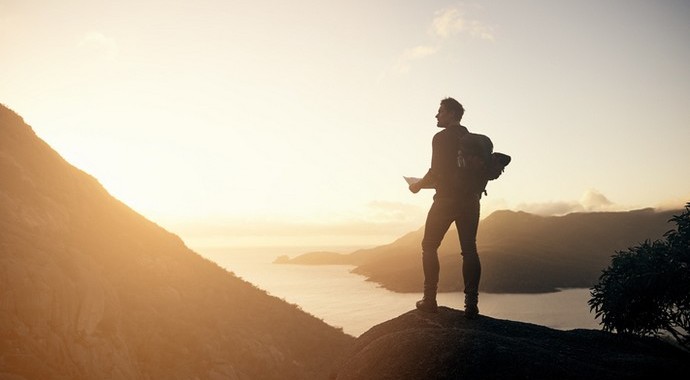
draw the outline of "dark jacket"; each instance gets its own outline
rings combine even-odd
[[[476,195],[482,192],[486,184],[477,173],[476,168],[464,167],[458,161],[463,159],[461,151],[465,151],[468,155],[475,154],[476,144],[487,144],[492,145],[490,141],[477,140],[479,135],[470,134],[465,126],[459,126],[445,128],[434,135],[432,142],[432,154],[431,167],[422,180],[426,184],[435,184],[436,197],[463,197]],[[482,149],[491,147],[483,147]]]

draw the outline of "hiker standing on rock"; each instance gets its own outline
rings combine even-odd
[[[432,151],[431,168],[420,181],[410,184],[409,188],[412,193],[417,193],[423,188],[436,188],[436,193],[427,216],[422,244],[422,259],[424,278],[424,297],[415,304],[417,309],[428,312],[438,312],[438,307],[436,298],[440,267],[437,249],[453,221],[457,228],[461,249],[465,299],[465,317],[474,319],[478,314],[478,289],[481,272],[481,267],[476,245],[476,238],[480,213],[480,200],[487,181],[477,174],[479,166],[489,158],[493,147],[491,142],[486,136],[471,134],[460,122],[464,113],[464,107],[454,98],[446,98],[441,101],[436,118],[438,127],[444,129],[435,134],[432,141]]]

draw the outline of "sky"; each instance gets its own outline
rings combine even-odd
[[[587,0],[560,2],[546,0],[504,1],[293,0],[147,0],[0,0],[0,102],[20,114],[37,134],[74,165],[97,178],[109,192],[141,214],[182,237],[191,247],[268,245],[318,247],[380,245],[422,227],[434,190],[411,194],[402,176],[423,176],[429,168],[432,136],[438,131],[435,117],[441,98],[456,97],[466,108],[463,125],[492,139],[495,149],[514,157],[501,178],[490,183],[482,203],[482,217],[500,209],[522,210],[550,216],[577,211],[626,210],[647,207],[682,207],[690,198],[690,65],[690,1]]]

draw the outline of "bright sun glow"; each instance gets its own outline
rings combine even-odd
[[[497,150],[510,153],[515,159],[504,176],[491,186],[483,204],[483,215],[502,207],[542,212],[652,207],[673,199],[679,208],[689,197],[687,105],[690,101],[689,5],[580,2],[565,4],[541,1],[529,5],[506,1],[481,5],[444,0],[403,6],[399,2],[239,1],[120,1],[103,4],[85,0],[36,4],[32,1],[11,0],[0,3],[0,102],[20,113],[37,133],[69,161],[97,178],[112,194],[146,216],[188,239],[211,244],[367,245],[385,243],[422,225],[433,193],[410,194],[401,176],[421,176],[428,170],[438,102],[445,96],[457,97],[468,109],[463,122],[471,129],[491,136]]]

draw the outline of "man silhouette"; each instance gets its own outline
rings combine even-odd
[[[481,267],[476,245],[476,238],[480,213],[480,198],[486,184],[477,173],[476,168],[484,158],[469,152],[472,149],[463,149],[461,142],[468,139],[461,139],[468,136],[469,132],[460,122],[464,114],[464,107],[454,98],[446,98],[441,101],[436,118],[438,127],[444,129],[435,134],[432,141],[432,153],[431,168],[421,180],[408,186],[411,192],[416,193],[423,188],[434,187],[436,191],[432,205],[427,216],[422,244],[422,262],[424,277],[424,297],[416,303],[417,309],[428,312],[437,312],[436,296],[440,269],[437,249],[453,221],[457,228],[461,249],[465,299],[465,317],[474,319],[478,314],[478,289],[481,273]]]

